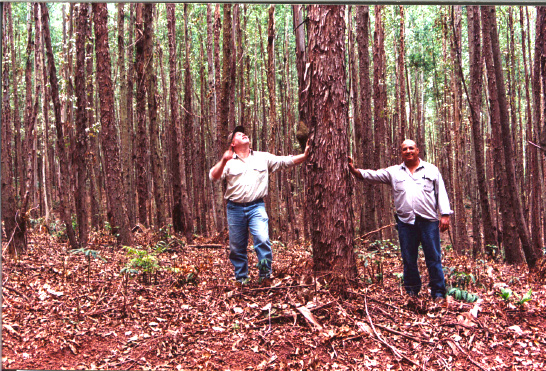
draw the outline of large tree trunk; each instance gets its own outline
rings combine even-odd
[[[87,135],[86,131],[88,126],[86,109],[87,105],[86,89],[85,60],[85,41],[89,26],[88,19],[88,4],[80,3],[77,19],[76,50],[76,69],[74,78],[75,82],[76,104],[76,115],[75,119],[76,135],[76,139],[74,165],[77,178],[75,198],[76,210],[78,225],[78,234],[81,247],[86,247],[88,240],[88,217],[86,184],[87,174],[86,158],[87,146]]]
[[[119,234],[119,239],[122,245],[132,245],[133,237],[129,228],[129,222],[126,209],[121,175],[120,154],[114,114],[114,94],[111,77],[111,66],[108,42],[107,16],[107,9],[106,4],[93,3],[95,41],[96,59],[97,79],[99,90],[101,125],[101,140],[104,151],[108,156],[105,169],[107,194],[109,203],[109,212],[114,223],[112,231]]]
[[[481,8],[484,15],[484,32],[489,32],[491,40],[491,45],[493,60],[493,69],[495,73],[496,87],[498,98],[500,118],[500,126],[502,134],[502,138],[504,159],[507,178],[507,192],[508,196],[507,203],[514,213],[516,226],[528,266],[533,269],[536,264],[537,258],[536,253],[531,244],[526,222],[524,217],[520,198],[515,177],[514,156],[512,138],[509,124],[508,109],[504,84],[504,79],[501,60],[499,43],[497,31],[496,12],[494,7],[487,6]],[[518,262],[516,260],[511,262]]]
[[[342,290],[357,277],[354,249],[353,211],[351,202],[352,180],[346,164],[348,154],[348,111],[347,102],[344,34],[345,36],[344,6],[323,6],[311,5],[309,9],[309,61],[311,65],[310,104],[311,150],[309,158],[310,170],[308,203],[311,213],[311,225],[313,249],[314,269],[318,272],[329,273]]]
[[[157,115],[158,111],[156,94],[157,90],[157,79],[154,62],[153,41],[153,14],[154,4],[150,3],[145,3],[143,10],[144,34],[144,61],[146,68],[146,89],[148,113],[149,118],[150,158],[153,185],[153,193],[155,202],[156,220],[156,227],[159,228],[166,226],[165,217],[163,169],[160,152],[159,143],[160,136]]]
[[[46,52],[48,63],[49,78],[51,87],[51,97],[53,102],[57,137],[57,154],[59,158],[60,166],[60,193],[61,204],[59,209],[61,218],[65,225],[70,244],[73,249],[77,248],[78,246],[72,225],[68,197],[68,179],[69,175],[68,160],[65,141],[65,129],[61,117],[61,106],[59,98],[59,92],[57,74],[53,54],[49,25],[49,14],[47,4],[42,3],[41,7],[42,23]]]

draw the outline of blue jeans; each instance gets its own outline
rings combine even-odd
[[[238,281],[248,277],[248,259],[247,255],[248,235],[249,229],[253,238],[254,248],[258,259],[259,273],[260,277],[269,277],[271,273],[272,252],[270,240],[269,241],[268,218],[263,200],[261,199],[252,202],[243,204],[230,201],[227,202],[227,218],[229,229],[230,255],[230,260],[234,267],[235,277]]]
[[[429,274],[429,285],[432,298],[445,297],[446,292],[444,275],[442,267],[439,228],[439,221],[431,221],[418,216],[417,215],[414,226],[397,220],[399,238],[404,270],[403,275],[404,287],[407,293],[411,295],[417,295],[421,289],[421,280],[417,264],[419,244],[422,244],[426,264]]]

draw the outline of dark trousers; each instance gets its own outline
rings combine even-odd
[[[404,270],[403,275],[404,287],[407,293],[411,295],[417,295],[421,289],[421,280],[417,262],[418,257],[419,245],[422,245],[430,280],[429,285],[432,297],[445,297],[446,292],[444,275],[442,267],[439,228],[439,221],[431,221],[418,216],[417,215],[414,226],[397,220],[399,237]]]

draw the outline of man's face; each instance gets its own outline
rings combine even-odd
[[[246,144],[250,143],[249,142],[249,138],[246,134],[241,132],[237,132],[233,137],[232,142],[232,146],[236,146]]]
[[[419,156],[419,150],[415,143],[416,142],[410,141],[412,140],[407,140],[402,143],[401,148],[401,155],[404,162],[412,162],[417,160]]]

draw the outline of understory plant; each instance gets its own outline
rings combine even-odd
[[[128,256],[132,258],[130,259],[124,268],[131,269],[139,273],[141,277],[144,284],[150,283],[150,278],[155,275],[159,267],[158,258],[154,255],[157,253],[150,253],[144,249],[139,249],[127,246],[123,246],[127,251]],[[124,272],[132,272],[127,270]]]
[[[74,254],[82,254],[86,256],[88,264],[88,268],[87,272],[88,284],[89,286],[90,280],[91,258],[95,259],[99,259],[105,262],[107,261],[106,259],[102,257],[98,251],[81,247],[83,248],[74,249],[69,251],[69,253]]]

